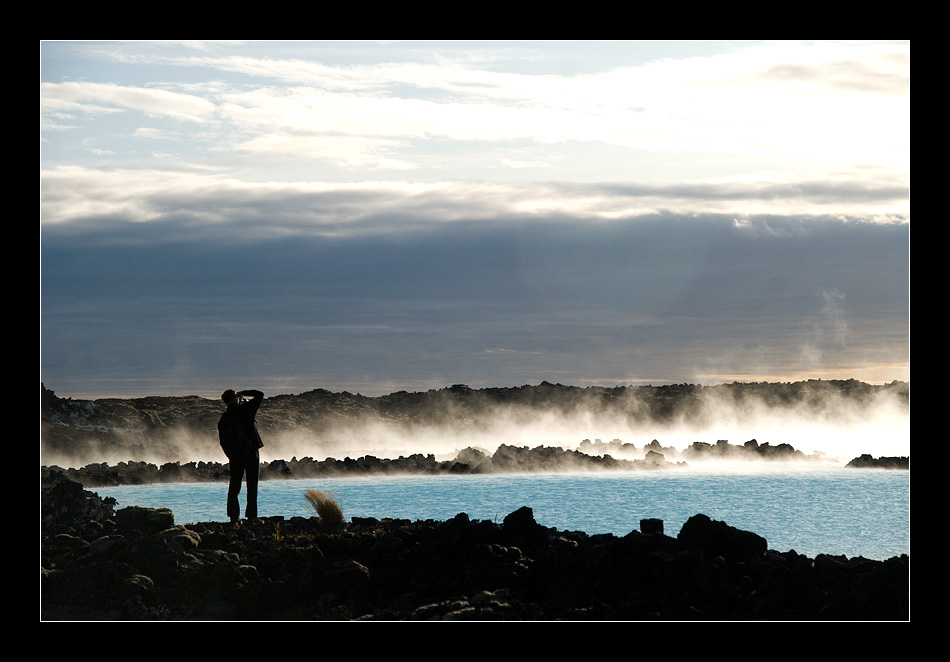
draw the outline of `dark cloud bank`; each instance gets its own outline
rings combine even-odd
[[[689,381],[701,371],[780,374],[799,369],[907,361],[909,230],[906,224],[877,224],[822,218],[691,216],[664,214],[619,221],[529,219],[410,224],[380,215],[327,234],[279,233],[265,222],[208,227],[169,218],[155,223],[91,222],[41,228],[41,368],[46,385],[78,396],[201,393],[213,395],[232,384],[296,391],[320,387],[387,393],[395,390],[461,383],[482,387],[536,382],[591,383],[643,379],[655,383]]]

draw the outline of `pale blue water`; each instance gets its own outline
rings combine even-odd
[[[315,516],[303,495],[309,487],[334,495],[346,518],[361,517],[446,520],[464,511],[471,519],[502,521],[507,514],[528,505],[539,523],[556,529],[623,535],[639,528],[640,518],[664,519],[665,534],[675,536],[689,517],[699,513],[766,537],[770,549],[786,552],[791,549],[811,557],[824,553],[881,560],[910,552],[910,471],[783,466],[779,468],[692,468],[684,470],[613,473],[383,477],[281,480],[261,482],[259,516]],[[206,521],[225,521],[226,483],[175,484],[95,488],[100,496],[114,496],[121,506],[170,507],[178,524]]]

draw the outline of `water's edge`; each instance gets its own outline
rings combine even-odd
[[[667,535],[675,535],[690,516],[700,513],[766,537],[771,549],[814,555],[819,553],[878,559],[909,553],[909,473],[874,470],[803,469],[787,471],[719,472],[714,471],[438,476],[416,476],[272,480],[261,483],[258,514],[263,517],[310,517],[316,515],[302,495],[311,488],[331,493],[344,510],[344,516],[421,520],[447,520],[463,512],[473,519],[498,521],[524,505],[532,508],[539,524],[561,530],[622,536],[639,528],[640,519],[663,519]],[[115,497],[118,509],[130,505],[171,508],[177,523],[223,522],[227,483],[182,483],[94,488],[98,495]]]

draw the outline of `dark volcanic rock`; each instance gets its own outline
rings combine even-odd
[[[871,468],[886,469],[909,470],[909,457],[904,456],[896,457],[886,457],[874,458],[869,454],[862,454],[860,457],[852,459],[846,466],[852,468]]]
[[[120,509],[115,515],[115,521],[119,531],[125,535],[129,535],[135,532],[144,534],[157,533],[174,526],[174,517],[172,511],[166,508],[153,509],[133,506]]]
[[[509,514],[502,523],[472,520],[464,512],[445,522],[357,518],[341,527],[323,527],[317,518],[264,518],[239,524],[206,523],[178,526],[167,510],[125,509],[113,513],[113,506],[58,475],[42,491],[41,615],[44,620],[895,620],[909,619],[909,560],[906,555],[882,561],[824,555],[812,558],[762,549],[764,539],[697,514],[675,538],[662,534],[661,522],[651,521],[651,534],[634,531],[623,537],[560,531],[538,525],[529,506]]]
[[[273,461],[260,464],[260,480],[378,475],[419,475],[529,472],[533,473],[602,470],[662,470],[686,467],[685,463],[670,463],[657,453],[645,460],[619,460],[606,455],[589,455],[583,452],[543,446],[532,448],[511,446],[502,444],[493,455],[469,448],[462,450],[454,460],[437,460],[433,454],[413,454],[392,459],[369,456],[318,461],[309,458]],[[50,476],[64,476],[87,487],[174,482],[203,482],[228,481],[229,465],[218,462],[165,463],[161,466],[145,462],[121,462],[114,466],[107,463],[94,463],[79,468],[41,467],[42,481],[47,482]]]
[[[678,540],[687,546],[699,548],[710,557],[720,556],[732,562],[753,560],[762,557],[768,549],[766,539],[754,533],[737,529],[728,525],[724,522],[713,520],[702,514],[697,514],[689,519],[683,526],[678,536]]]

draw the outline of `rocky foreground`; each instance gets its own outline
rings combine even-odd
[[[463,513],[445,522],[359,518],[331,527],[316,517],[270,517],[234,525],[222,523],[175,524],[171,510],[130,507],[115,511],[113,499],[103,499],[61,475],[49,476],[42,488],[41,616],[43,620],[491,620],[634,620],[905,621],[909,619],[909,558],[905,555],[882,561],[824,555],[811,559],[794,552],[769,551],[766,539],[697,513],[675,536],[663,531],[659,520],[642,520],[641,529],[621,537],[555,530],[536,524],[529,506],[509,514],[502,523],[473,520]]]

